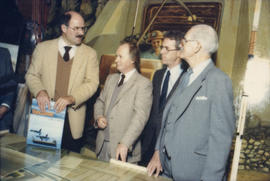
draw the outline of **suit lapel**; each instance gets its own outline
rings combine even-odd
[[[176,114],[172,115],[173,116],[172,120],[175,121],[179,119],[188,107],[198,91],[200,90],[207,76],[207,74],[213,67],[214,69],[214,65],[211,61],[210,63],[197,78],[193,81],[191,85],[189,85],[186,89],[182,90],[176,89],[175,96],[177,96],[175,100],[174,98],[171,102],[171,104],[175,104],[178,105]],[[177,103],[174,102],[177,101]],[[178,103],[181,102],[180,104]],[[168,106],[169,107],[172,105]]]
[[[169,100],[171,96],[172,96],[178,85],[180,81],[182,76],[185,72],[186,71],[182,71],[182,72],[175,83],[167,98],[163,108],[162,107],[162,111]]]
[[[158,86],[156,87],[157,91],[157,94],[156,94],[158,97],[158,101],[160,99],[161,91],[161,87],[163,79],[163,77],[166,71],[166,68],[162,69],[161,71],[158,75],[156,83]]]
[[[108,111],[109,111],[108,109],[110,105],[110,103],[112,100],[113,93],[117,85],[119,78],[119,74],[118,74],[114,76],[113,75],[109,82],[107,90],[107,92],[108,97],[106,99],[108,100],[108,104],[106,104],[106,106],[105,111],[106,109],[105,115],[107,116]],[[102,90],[105,91],[106,91],[106,90]]]
[[[84,65],[82,62],[83,61],[82,54],[83,56],[82,48],[83,47],[79,46],[76,51],[73,61],[71,70],[70,75],[69,84],[68,93],[70,94],[71,89],[73,86],[73,84],[76,80],[76,74],[77,76],[79,69],[80,71],[80,67]]]
[[[128,90],[130,90],[132,86],[133,86],[136,81],[137,75],[138,77],[138,73],[136,70],[126,83],[124,83],[122,88],[119,93],[116,99],[115,104],[117,104],[117,103],[125,94],[129,92]]]
[[[49,56],[47,60],[49,69],[50,83],[50,89],[47,91],[50,91],[50,95],[54,95],[56,79],[56,75],[58,60],[58,53],[59,55],[58,44],[59,38],[55,40],[53,40],[53,41],[49,51],[47,52],[50,52]],[[46,54],[45,56],[47,56]]]

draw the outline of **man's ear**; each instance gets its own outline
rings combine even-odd
[[[66,25],[62,24],[61,27],[62,32],[66,33],[68,27]]]
[[[198,41],[196,41],[196,45],[194,49],[195,54],[199,52],[201,49],[202,48],[200,42]]]

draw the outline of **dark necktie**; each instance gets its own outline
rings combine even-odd
[[[69,54],[69,52],[72,47],[68,46],[64,46],[65,52],[63,56],[64,61],[66,61],[66,62],[70,59]]]
[[[167,71],[167,73],[163,83],[162,91],[160,97],[159,108],[161,109],[164,105],[166,101],[167,94],[169,81],[170,77],[170,71]]]
[[[123,84],[125,77],[125,75],[123,73],[121,76],[121,80],[119,81],[118,86],[119,87]]]

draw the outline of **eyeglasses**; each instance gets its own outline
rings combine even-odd
[[[160,46],[161,50],[162,49],[164,48],[167,52],[172,51],[176,51],[182,49],[180,48],[172,49],[168,49],[170,48],[166,46]]]
[[[87,27],[74,27],[66,26],[76,32],[80,31],[80,30],[84,32],[84,34],[87,30]]]
[[[183,39],[182,38],[181,43],[182,45],[187,43],[191,41],[199,41],[197,40],[187,40],[184,36]]]

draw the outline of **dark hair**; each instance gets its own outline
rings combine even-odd
[[[139,73],[141,73],[140,68],[140,51],[135,42],[127,41],[123,40],[125,41],[121,41],[120,44],[121,45],[127,44],[129,47],[129,51],[131,59],[135,62],[134,63],[135,67]]]
[[[176,41],[175,46],[176,49],[180,49],[180,46],[179,48],[182,38],[183,40],[184,34],[184,33],[180,31],[167,31],[164,35],[164,39],[167,38],[171,40],[175,40]]]
[[[69,23],[71,19],[71,14],[66,12],[67,13],[63,13],[65,14],[61,15],[59,22],[60,28],[61,30],[61,25],[64,25],[69,26]]]
[[[177,31],[173,30],[171,31],[167,31],[164,35],[164,39],[167,38],[171,40],[175,40],[176,41],[175,46],[176,49],[180,50],[180,45],[181,41],[184,37],[184,33],[180,31]],[[184,60],[182,58],[181,68],[185,71],[189,68],[189,64]]]

